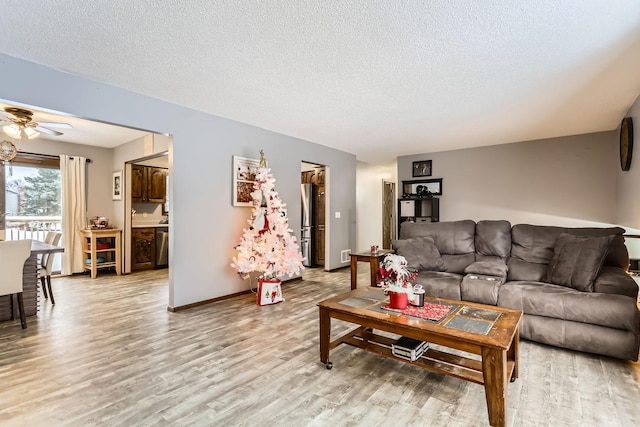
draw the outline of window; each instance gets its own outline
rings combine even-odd
[[[30,239],[44,240],[47,231],[53,230],[60,231],[61,227],[61,180],[59,166],[59,162],[54,159],[45,159],[40,162],[28,157],[24,159],[17,157],[11,164],[3,167],[3,172],[0,176],[5,188],[4,197],[0,197],[0,210],[3,214],[0,223],[5,233],[5,240]]]

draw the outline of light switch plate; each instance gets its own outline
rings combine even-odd
[[[336,211],[335,214],[335,218],[339,219],[341,217],[341,213],[338,211]]]

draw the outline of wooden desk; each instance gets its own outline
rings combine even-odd
[[[25,316],[32,316],[36,315],[38,307],[38,281],[37,276],[38,264],[37,259],[39,254],[45,254],[60,253],[64,252],[64,248],[32,239],[31,254],[24,263],[23,272],[23,296],[25,312]],[[0,296],[0,320],[7,320],[11,319],[11,296]],[[17,304],[14,300],[14,314],[18,319]]]
[[[355,253],[350,254],[351,260],[350,268],[351,278],[351,290],[357,289],[357,262],[369,262],[371,271],[370,274],[370,286],[376,286],[377,282],[377,274],[380,262],[386,255],[394,252],[390,250],[380,249],[376,254],[369,251],[365,252]]]

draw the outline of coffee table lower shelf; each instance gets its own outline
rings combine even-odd
[[[371,328],[359,327],[332,341],[329,346],[330,351],[342,344],[347,344],[376,354],[423,368],[435,372],[483,385],[485,384],[482,368],[482,361],[430,348],[416,361],[412,361],[395,356],[391,349],[395,339],[374,333]],[[507,360],[507,374],[511,381],[515,380],[513,375],[516,365],[514,361]],[[327,369],[332,369],[332,362],[326,361]]]

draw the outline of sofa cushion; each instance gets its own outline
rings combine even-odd
[[[548,263],[536,263],[523,261],[512,256],[507,262],[508,268],[508,275],[507,280],[510,281],[515,280],[538,281],[545,281],[548,268]]]
[[[543,226],[524,224],[518,224],[513,226],[512,231],[512,243],[511,256],[526,262],[543,263],[548,263],[553,255],[553,250],[557,238],[560,234],[565,233],[578,236],[593,237],[599,237],[613,235],[621,237],[615,239],[611,249],[620,252],[626,252],[622,235],[625,230],[619,227],[599,228],[567,228],[551,226]],[[620,253],[616,253],[613,257],[609,256],[605,265],[612,265],[626,268],[626,265],[617,265],[624,264],[624,255]]]
[[[461,300],[460,287],[463,277],[462,275],[446,272],[421,271],[415,280],[415,284],[422,285],[426,295],[431,296],[448,299]]]
[[[634,299],[621,295],[584,292],[562,286],[539,282],[515,281],[506,283],[500,286],[497,305],[520,310],[527,314],[580,322],[637,332],[640,326],[640,315]]]
[[[599,274],[594,282],[594,292],[616,294],[629,296],[635,300],[638,298],[638,293],[639,287],[635,280],[621,268],[607,266],[603,266]]]
[[[482,275],[502,277],[506,277],[506,275],[508,268],[505,263],[499,262],[478,261],[471,264],[465,268],[464,272],[468,274],[477,274]]]
[[[440,253],[444,262],[444,269],[448,272],[461,274],[464,272],[464,268],[475,261],[475,222],[471,220],[456,221],[437,223],[402,223],[400,234],[400,239],[405,239],[419,237],[429,237],[433,238],[434,242]]]
[[[405,239],[419,237],[432,237],[440,253],[449,255],[475,253],[475,245],[474,241],[475,233],[475,222],[470,220],[430,223],[402,223],[400,234],[400,239]]]
[[[555,284],[570,287],[582,291],[593,292],[593,283],[601,268],[608,252],[609,247],[614,236],[593,237],[577,236],[564,233],[558,237],[554,250],[554,254],[549,263],[546,281]]]
[[[484,220],[477,222],[476,227],[475,245],[477,254],[485,256],[496,256],[504,259],[510,256],[511,248],[511,225],[509,221],[501,220]]]
[[[508,280],[529,280],[538,281],[545,280],[546,266],[552,258],[557,237],[563,233],[580,236],[598,237],[611,235],[615,236],[603,265],[617,266],[626,269],[628,265],[628,255],[622,234],[626,231],[620,227],[600,228],[569,228],[523,224],[517,224],[512,227],[512,240],[511,257],[508,262],[509,269]]]
[[[444,262],[432,238],[430,237],[417,237],[403,240],[397,240],[392,242],[393,247],[398,255],[404,256],[407,261],[408,267],[417,270],[444,271]]]
[[[505,277],[488,276],[479,274],[468,274],[463,278],[460,289],[462,300],[491,305],[497,305],[498,301],[499,288],[504,283]]]
[[[442,256],[444,263],[444,270],[448,272],[459,274],[464,274],[464,269],[469,265],[475,262],[475,255],[472,253],[468,254],[460,255],[451,255],[443,254]]]

